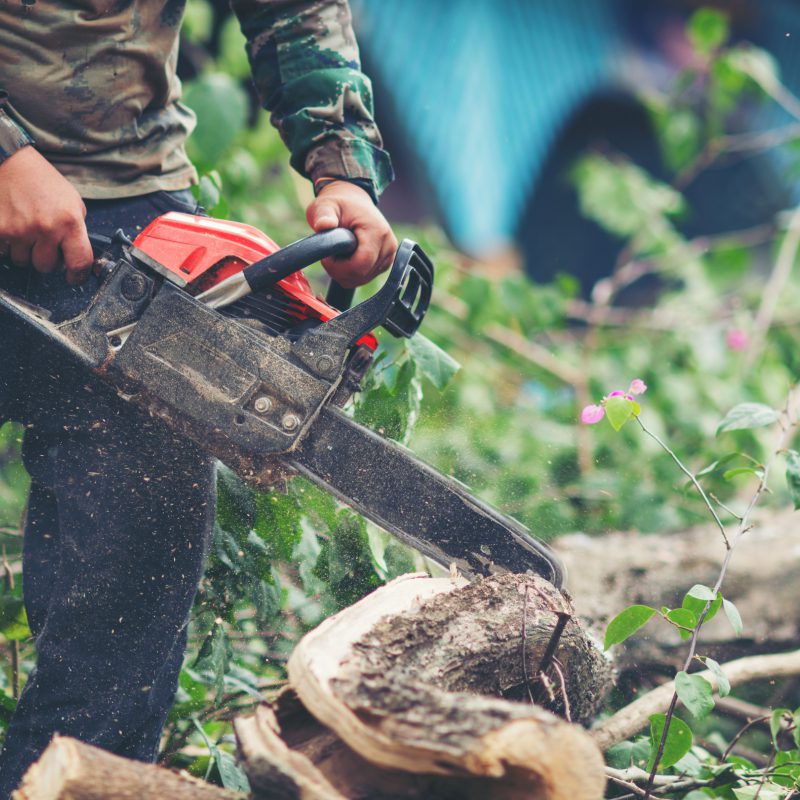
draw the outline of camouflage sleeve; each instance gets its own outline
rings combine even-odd
[[[378,195],[393,178],[391,163],[374,120],[371,82],[360,70],[359,56],[347,0],[231,0],[232,7],[239,19],[245,37],[254,80],[263,104],[271,113],[271,119],[291,152],[291,165],[314,182],[326,177],[345,177],[357,182],[368,181]]]

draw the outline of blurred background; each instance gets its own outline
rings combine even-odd
[[[351,0],[365,71],[373,78],[377,117],[398,176],[380,203],[400,235],[419,240],[437,266],[434,300],[420,339],[400,343],[382,334],[380,356],[351,412],[356,418],[398,440],[546,539],[578,531],[594,537],[615,529],[662,536],[708,521],[707,510],[668,455],[633,424],[617,432],[604,422],[590,429],[578,423],[581,408],[641,377],[649,387],[640,399],[648,428],[668,442],[720,503],[725,520],[751,496],[771,446],[769,430],[753,429],[713,435],[729,408],[746,400],[782,409],[800,373],[800,279],[796,268],[800,246],[800,5],[794,0],[647,0]],[[181,693],[164,741],[163,761],[224,782],[218,761],[230,758],[230,718],[282,680],[284,663],[298,635],[394,575],[423,565],[418,557],[299,479],[285,493],[253,494],[222,468],[219,513],[209,567],[198,599]],[[304,214],[311,187],[289,169],[286,151],[255,99],[239,27],[223,1],[188,0],[180,58],[185,101],[200,118],[188,150],[202,177],[196,193],[210,214],[253,223],[283,245],[308,234]],[[18,458],[20,429],[10,424],[0,429],[0,529],[6,558],[2,561],[0,722],[13,707],[34,653],[21,602],[19,529],[28,480]],[[777,508],[792,502],[792,484],[777,473],[764,505]]]

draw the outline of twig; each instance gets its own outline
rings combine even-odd
[[[791,274],[800,246],[800,205],[792,214],[773,269],[763,291],[761,303],[754,321],[753,331],[744,366],[745,370],[751,369],[762,349],[768,331],[771,325],[779,299]]]
[[[496,323],[488,323],[482,332],[491,341],[508,349],[558,378],[569,385],[576,385],[584,379],[581,372],[554,355],[542,346],[511,329]]]
[[[725,578],[735,546],[744,534],[750,529],[749,518],[752,511],[766,489],[769,474],[777,456],[784,451],[797,423],[789,418],[789,413],[793,406],[794,387],[789,393],[781,424],[781,432],[778,443],[764,467],[757,487],[741,519],[733,540],[729,543],[716,512],[711,512],[722,529],[726,547],[726,551],[720,571],[712,591],[714,598],[719,593]],[[677,692],[673,691],[658,748],[651,770],[650,780],[645,788],[645,800],[649,797],[650,791],[665,747],[670,725],[678,700]],[[699,616],[690,640],[688,654],[683,666],[684,671],[688,670],[694,659],[700,631],[711,606],[710,599]],[[665,448],[684,471],[688,472],[674,454],[662,443]],[[690,476],[709,506],[708,501],[693,475]],[[642,429],[649,433],[637,416]]]
[[[647,725],[650,715],[664,711],[674,693],[674,681],[669,681],[642,696],[613,715],[590,732],[600,748],[605,751],[613,745],[629,738]],[[732,687],[756,680],[770,678],[792,677],[800,674],[800,649],[784,653],[746,657],[722,664],[722,668]],[[696,673],[710,682],[713,688],[717,688],[716,678],[708,669]]]
[[[721,533],[727,551],[730,552],[731,546],[724,525],[720,519],[707,495],[695,476],[682,462],[663,440],[645,426],[640,417],[636,416],[635,418],[643,432],[656,441],[670,456],[678,467],[689,479],[697,490],[711,514]]]
[[[560,639],[567,624],[571,618],[570,614],[563,612],[557,612],[557,621],[547,645],[536,670],[539,681],[539,685],[546,685],[544,680],[546,673],[552,662],[556,652]],[[538,685],[534,692],[537,701],[542,703],[541,693]]]
[[[741,515],[733,510],[722,501],[713,493],[709,492],[709,497],[720,507],[730,515],[736,519],[736,520],[741,521]]]
[[[21,691],[20,650],[20,642],[16,639],[10,643],[12,676],[12,693],[15,700],[19,699]],[[7,591],[12,592],[15,587],[14,575],[11,569],[8,559],[5,544],[2,547],[2,565],[4,570],[5,582]]]
[[[721,761],[726,761],[736,745],[743,735],[754,726],[770,720],[771,715],[760,716],[747,722],[735,735],[721,756]]]

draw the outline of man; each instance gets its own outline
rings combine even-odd
[[[154,760],[165,717],[172,703],[186,640],[186,623],[201,571],[214,508],[214,468],[207,457],[99,384],[28,343],[0,320],[0,413],[25,423],[23,457],[32,480],[24,537],[24,593],[29,622],[37,642],[37,668],[28,681],[8,733],[0,767],[0,798],[6,798],[55,732],[76,737],[128,757]],[[179,104],[180,86],[174,72],[184,0],[1,0],[0,5],[0,140],[0,250],[12,267],[0,270],[0,282],[51,312],[55,322],[76,315],[86,306],[97,286],[87,231],[108,234],[120,227],[133,234],[161,212],[196,210],[188,187],[197,179],[182,147],[194,124],[192,113]],[[370,85],[361,73],[346,0],[232,0],[247,42],[255,83],[291,153],[291,164],[314,182],[317,197],[307,210],[308,222],[315,231],[343,225],[354,230],[360,243],[351,258],[324,263],[330,274],[345,287],[363,284],[391,263],[397,242],[373,201],[391,178],[391,166],[373,119]]]

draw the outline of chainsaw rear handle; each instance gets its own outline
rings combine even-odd
[[[242,273],[252,291],[259,291],[267,289],[288,276],[325,258],[351,255],[358,246],[356,236],[348,228],[334,228],[299,240],[251,264]]]

